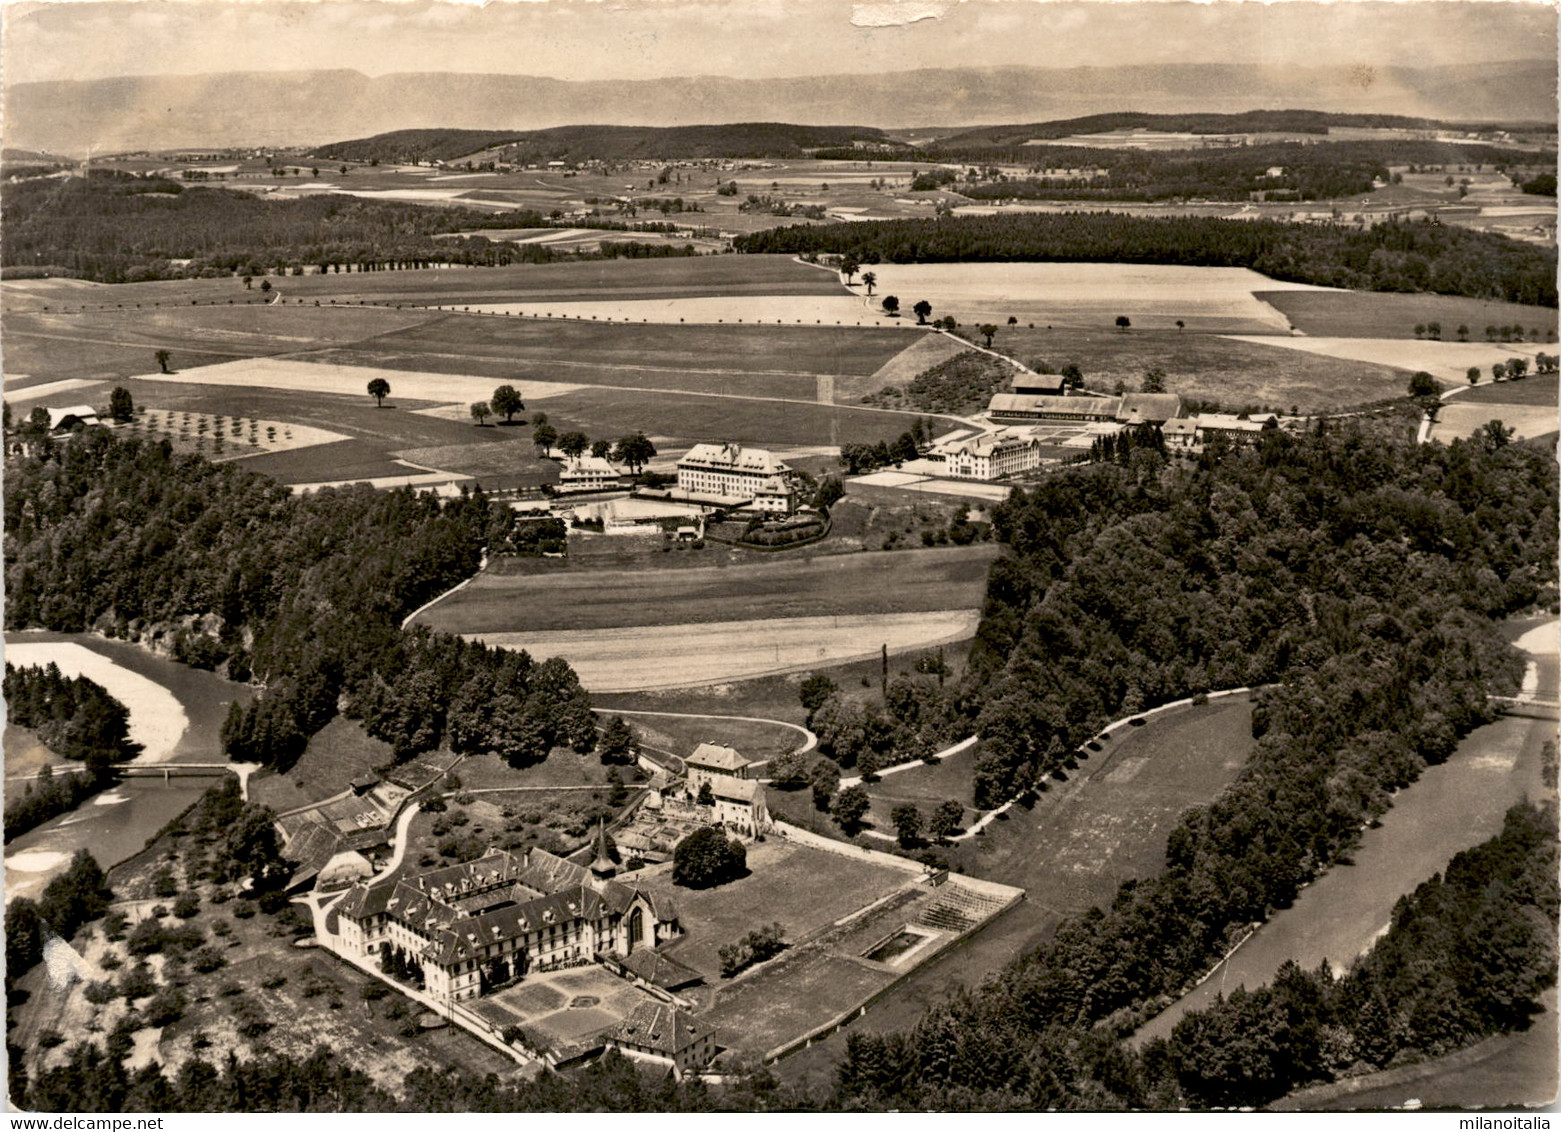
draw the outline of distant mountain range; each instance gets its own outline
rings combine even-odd
[[[21,83],[5,87],[5,135],[9,146],[79,155],[129,150],[260,145],[310,145],[404,129],[455,128],[501,131],[595,123],[665,126],[713,124],[740,119],[830,125],[868,123],[881,128],[1033,121],[1132,109],[1163,113],[1226,112],[1301,106],[1324,111],[1401,115],[1457,121],[1555,121],[1557,84],[1553,58],[1500,63],[1417,68],[1269,67],[1245,64],[1192,64],[1067,68],[1020,67],[970,68],[766,79],[699,77],[579,82],[521,75],[404,72],[372,78],[351,70],[105,78],[74,82]]]

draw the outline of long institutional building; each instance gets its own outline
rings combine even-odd
[[[338,923],[330,928],[350,950],[365,956],[394,948],[420,964],[429,994],[458,1001],[478,997],[490,986],[529,972],[592,962],[599,955],[626,957],[680,933],[676,910],[662,898],[610,878],[615,869],[600,838],[596,858],[588,868],[535,848],[518,855],[496,849],[473,861],[385,884],[357,884],[329,913]]]
[[[687,496],[748,505],[758,510],[786,514],[794,509],[796,497],[795,475],[791,468],[766,450],[743,447],[736,443],[700,443],[690,449],[677,463],[677,485],[679,493]]]

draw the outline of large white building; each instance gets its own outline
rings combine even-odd
[[[743,501],[758,510],[788,513],[795,508],[795,480],[793,471],[769,451],[744,447],[736,443],[717,444],[703,443],[694,446],[677,464],[678,492],[693,496]]]
[[[651,948],[680,931],[675,910],[664,899],[610,878],[614,870],[599,837],[597,858],[589,869],[536,848],[517,855],[494,849],[474,861],[388,883],[356,885],[329,914],[327,925],[348,949],[363,956],[393,950],[421,968],[428,992],[439,998],[466,999],[480,996],[490,987],[526,973],[589,962],[601,954],[627,956],[640,948]]]
[[[1005,430],[984,434],[954,443],[944,451],[949,476],[956,478],[991,481],[1038,468],[1041,462],[1041,444],[1024,430]]]
[[[566,461],[561,470],[558,488],[560,492],[583,492],[609,490],[623,486],[620,469],[603,457],[582,455]]]

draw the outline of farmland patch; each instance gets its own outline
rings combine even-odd
[[[877,654],[882,646],[892,655],[971,637],[979,620],[979,609],[909,613],[783,618],[640,628],[546,632],[466,634],[494,646],[527,650],[536,658],[565,657],[589,690],[606,692],[696,686],[760,675],[816,668]]]
[[[1415,339],[1414,326],[1440,321],[1443,339],[1455,340],[1458,326],[1467,326],[1474,341],[1484,340],[1486,326],[1517,325],[1543,333],[1557,329],[1557,311],[1548,308],[1433,294],[1412,295],[1372,292],[1311,290],[1264,290],[1257,296],[1283,312],[1297,331],[1312,336]]]
[[[827,623],[831,617],[968,609],[981,605],[988,566],[1000,549],[993,543],[961,547],[840,555],[670,570],[562,570],[539,574],[483,573],[467,586],[420,614],[416,620],[436,630],[468,635],[484,635],[703,624],[777,618],[814,618]]]
[[[1337,337],[1274,337],[1257,338],[1236,336],[1238,341],[1409,371],[1426,371],[1442,381],[1463,385],[1467,383],[1466,372],[1470,366],[1478,366],[1487,374],[1491,365],[1518,356],[1532,360],[1535,354],[1544,350],[1543,346],[1514,343],[1458,342],[1429,340]]]

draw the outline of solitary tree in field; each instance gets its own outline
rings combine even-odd
[[[1180,331],[1185,329],[1185,322],[1179,318],[1175,323],[1176,328]]]
[[[263,293],[269,293],[272,289],[272,285],[269,279],[263,279],[261,283],[261,289]]]
[[[159,365],[161,372],[165,374],[170,373],[169,368],[170,352],[165,349],[160,349],[155,352],[155,357]]]
[[[842,258],[840,265],[840,271],[844,275],[847,285],[850,285],[852,277],[858,270],[860,266],[859,260],[855,256],[847,255]]]
[[[1007,325],[1011,327],[1017,326],[1018,320],[1016,316],[1010,315],[1007,320]]]
[[[1495,325],[1488,325],[1485,329],[1485,335],[1488,341],[1494,342],[1497,338],[1498,330]]]
[[[471,404],[470,409],[470,414],[476,422],[479,428],[485,424],[487,418],[493,413],[488,403],[483,401],[479,401]]]
[[[514,414],[524,409],[523,401],[518,391],[513,386],[505,384],[499,387],[494,391],[489,403],[494,413],[503,415],[507,424],[512,422]]]
[[[999,329],[995,324],[987,323],[979,325],[978,330],[983,336],[985,340],[985,345],[990,348],[993,338]]]
[[[897,316],[899,310],[900,302],[897,296],[893,295],[885,295],[881,301],[881,305],[884,311],[891,316]]]
[[[574,458],[578,457],[584,453],[590,444],[589,440],[582,432],[573,431],[560,435],[557,440],[557,446],[567,457]]]
[[[383,378],[375,378],[368,382],[367,392],[376,399],[377,407],[382,407],[384,398],[390,395],[391,388],[387,380]]]
[[[1413,327],[1416,339],[1423,338],[1426,332],[1426,326],[1422,323],[1418,323]]]
[[[841,790],[832,803],[832,817],[848,832],[854,832],[862,823],[870,807],[870,797],[862,787],[858,785]]]
[[[1120,332],[1125,332],[1130,328],[1131,324],[1130,319],[1124,315],[1120,315],[1115,320],[1115,324]]]
[[[1498,362],[1491,365],[1491,374],[1493,382],[1500,382],[1506,380],[1506,366],[1502,363]]]
[[[252,290],[253,278],[252,274],[246,273],[242,277],[242,281],[244,284],[246,290]]]
[[[540,423],[534,423],[533,432],[533,441],[537,451],[545,455],[552,447],[558,438],[558,432],[544,420]]]
[[[899,844],[903,848],[910,848],[920,841],[923,821],[920,811],[913,803],[905,803],[894,807],[891,813],[891,819],[895,827]]]
[[[949,800],[940,804],[933,813],[928,824],[928,832],[939,842],[945,841],[959,831],[964,819],[964,805],[956,800]]]
[[[109,404],[109,414],[115,422],[128,422],[134,417],[134,409],[131,394],[122,387],[115,387],[111,392]]]
[[[1477,384],[1481,375],[1481,371],[1479,367],[1471,366],[1467,371],[1466,375],[1471,386]]]
[[[657,453],[654,443],[642,433],[620,438],[614,450],[614,458],[617,462],[627,465],[636,476]]]
[[[1435,379],[1427,371],[1420,371],[1413,375],[1409,381],[1408,390],[1409,395],[1416,398],[1427,397],[1434,397],[1438,389]]]
[[[873,288],[877,281],[877,277],[875,272],[870,271],[862,273],[862,281],[866,287],[869,298],[873,292]]]
[[[927,300],[923,299],[917,301],[912,308],[918,319],[918,324],[925,325],[932,310],[931,304]]]
[[[1470,333],[1469,328],[1466,324],[1460,324],[1457,328],[1456,332],[1460,342],[1466,342]]]
[[[1440,340],[1442,335],[1442,327],[1440,323],[1436,321],[1428,323],[1426,329],[1428,336],[1434,340]]]

